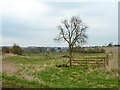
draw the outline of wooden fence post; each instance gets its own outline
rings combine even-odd
[[[107,54],[106,59],[106,63],[108,66],[109,58],[109,54]]]
[[[104,67],[106,66],[105,63],[106,65],[105,61],[106,62],[104,57]]]
[[[86,69],[87,67],[87,58],[86,60]]]
[[[108,53],[110,54],[107,54],[106,59],[106,64],[109,65],[109,60],[110,62],[113,58],[113,54],[112,53]]]

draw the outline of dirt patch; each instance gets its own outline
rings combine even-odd
[[[13,75],[17,73],[18,69],[18,68],[14,63],[8,62],[2,62],[2,72]]]

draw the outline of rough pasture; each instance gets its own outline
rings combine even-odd
[[[52,53],[50,54],[26,54],[22,56],[17,55],[15,56],[10,56],[5,58],[4,57],[2,61],[3,67],[2,80],[3,87],[8,87],[18,88],[16,87],[23,88],[118,88],[118,77],[117,68],[113,68],[114,65],[105,67],[93,68],[88,68],[88,69],[81,67],[56,67],[56,65],[63,64],[67,63],[69,60],[68,58],[61,57],[69,55],[66,53]],[[87,54],[73,53],[74,57],[87,56],[102,56],[105,54]],[[112,62],[117,62],[116,57],[117,57],[115,54],[114,59]]]

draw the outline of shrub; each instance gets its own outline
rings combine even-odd
[[[20,47],[14,44],[14,45],[10,50],[11,53],[15,54],[22,55],[23,51]]]
[[[7,47],[2,47],[2,53],[9,53],[9,48]]]

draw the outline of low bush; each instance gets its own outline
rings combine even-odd
[[[11,53],[15,54],[22,55],[23,51],[21,47],[16,45],[14,45],[10,50]]]

